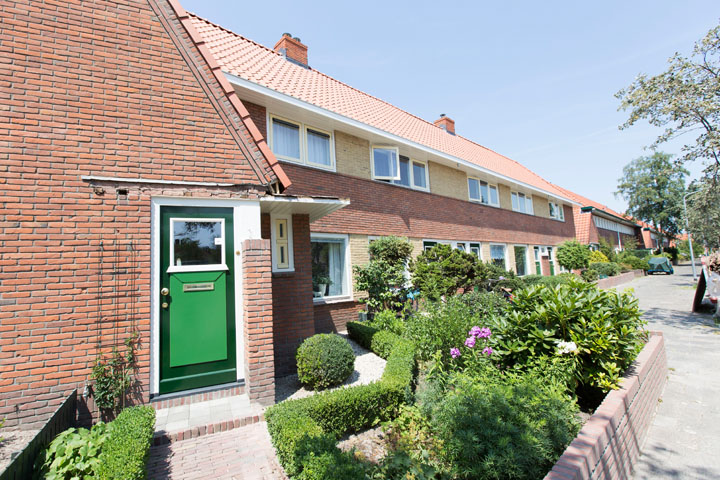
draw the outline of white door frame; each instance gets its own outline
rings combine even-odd
[[[243,279],[242,260],[242,244],[246,239],[261,239],[261,214],[259,200],[238,200],[183,197],[165,197],[159,196],[151,198],[151,296],[150,300],[151,316],[150,369],[150,395],[159,395],[160,349],[160,314],[159,309],[160,289],[159,285],[160,261],[160,209],[164,206],[202,207],[219,208],[233,208],[233,224],[234,244],[231,254],[235,255],[235,304],[237,380],[244,379]]]

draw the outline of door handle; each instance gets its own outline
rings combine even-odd
[[[166,298],[169,294],[169,290],[167,287],[163,288],[162,288],[160,292],[163,297],[163,301],[161,305],[162,309],[167,309],[169,305]]]

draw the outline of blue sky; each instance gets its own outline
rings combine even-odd
[[[659,131],[643,123],[621,132],[617,128],[626,118],[613,94],[631,83],[638,73],[655,74],[665,70],[667,59],[677,51],[689,54],[694,43],[720,20],[720,1],[490,2],[378,2],[374,1],[356,2],[247,2],[220,0],[180,0],[186,9],[271,48],[284,32],[290,32],[308,45],[310,66],[432,122],[443,112],[455,120],[457,133],[520,162],[552,182],[624,212],[625,202],[613,195],[624,164],[648,152],[642,148],[652,142]],[[682,143],[676,142],[662,150],[677,154]],[[700,172],[699,164],[690,171]]]

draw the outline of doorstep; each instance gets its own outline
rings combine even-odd
[[[225,431],[259,422],[264,420],[264,411],[262,406],[252,403],[247,395],[243,394],[225,397],[156,409],[156,420],[153,444],[157,445],[174,442]]]

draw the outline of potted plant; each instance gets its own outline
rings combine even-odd
[[[314,265],[313,268],[312,278],[314,295],[316,297],[322,297],[326,295],[327,289],[332,283],[332,281],[326,271],[322,267],[321,265]]]

